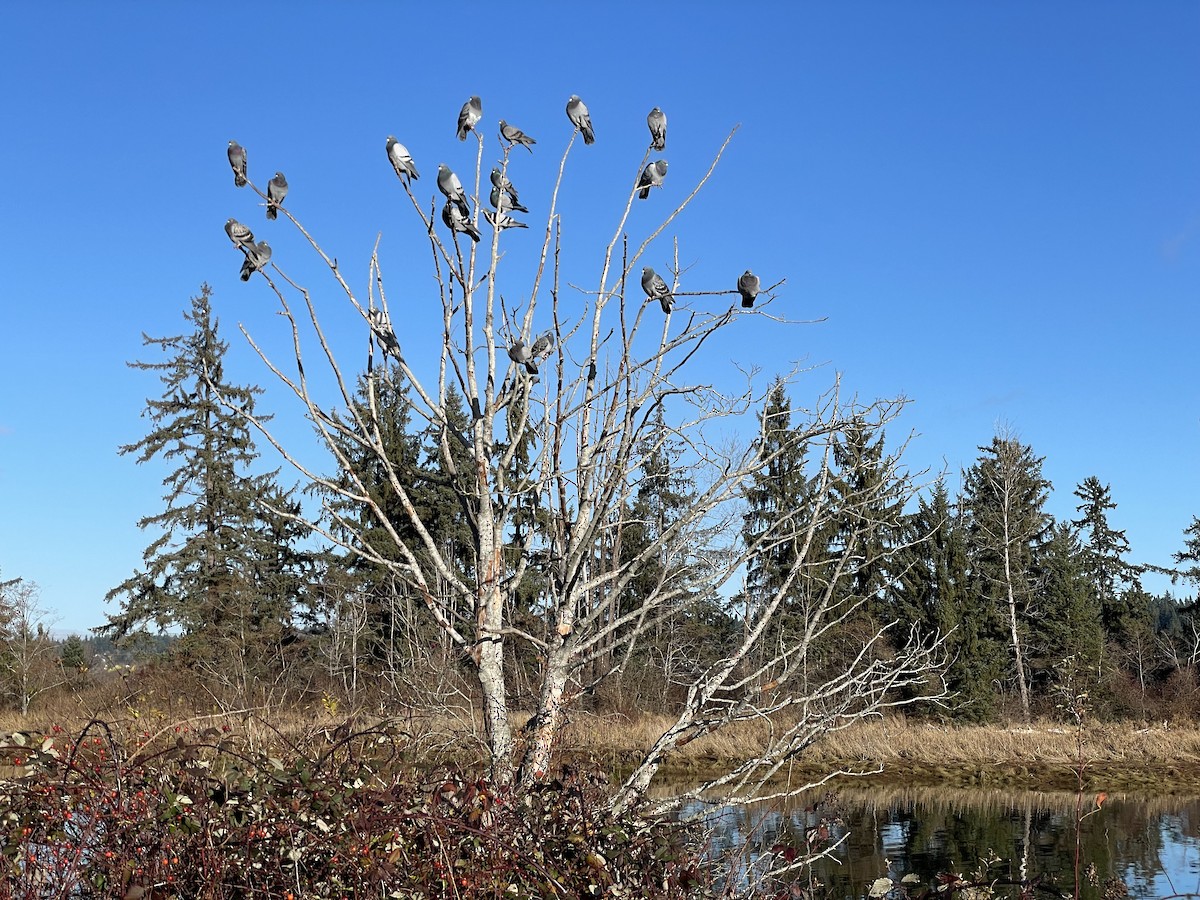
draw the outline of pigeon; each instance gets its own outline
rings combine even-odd
[[[439,164],[437,183],[439,189],[448,199],[456,204],[464,218],[470,218],[470,208],[462,184],[455,173],[443,164]]]
[[[524,366],[527,372],[532,375],[538,374],[537,367],[533,360],[531,348],[525,344],[523,338],[517,338],[507,351],[510,358],[514,363]]]
[[[535,376],[539,374],[538,365],[550,356],[554,346],[554,337],[552,332],[548,331],[537,338],[531,346],[527,346],[522,338],[517,338],[512,346],[508,347],[508,354],[515,363],[523,366],[529,374]]]
[[[527,135],[517,127],[507,124],[504,119],[499,120],[500,132],[501,137],[512,145],[519,144],[525,146],[527,150],[532,153],[532,146],[537,141]]]
[[[460,232],[468,234],[476,244],[481,240],[481,234],[453,200],[448,199],[442,210],[442,220],[452,232]]]
[[[460,141],[465,141],[467,135],[482,118],[482,104],[479,96],[471,96],[463,106],[458,117],[457,136]]]
[[[502,212],[495,212],[485,209],[483,213],[488,222],[494,226],[497,230],[503,230],[509,228],[528,228],[528,225]]]
[[[508,195],[514,203],[519,203],[519,199],[517,190],[513,184],[507,177],[498,167],[493,167],[490,178],[492,185],[508,194]]]
[[[399,343],[391,324],[389,314],[383,309],[376,308],[369,310],[368,314],[370,327],[378,340],[385,355],[389,353],[397,359],[401,360]]]
[[[587,107],[577,95],[571,95],[566,108],[567,115],[574,126],[582,132],[584,143],[588,145],[594,143],[594,135]]]
[[[229,161],[234,173],[234,182],[236,187],[244,187],[247,183],[247,154],[244,148],[235,141],[230,139],[227,152]]]
[[[656,151],[664,151],[666,143],[666,132],[667,122],[665,114],[656,105],[647,116],[647,122],[651,136],[651,148]]]
[[[245,251],[246,247],[254,247],[254,237],[250,229],[243,224],[232,218],[229,218],[225,226],[227,234],[233,242],[236,247]]]
[[[244,246],[245,258],[242,267],[240,277],[242,281],[248,281],[254,272],[264,269],[271,257],[272,251],[265,239],[256,245]]]
[[[282,172],[277,171],[274,176],[269,182],[267,188],[267,207],[266,214],[267,218],[273,220],[277,219],[278,211],[288,191],[288,184]]]
[[[389,136],[386,143],[388,158],[399,177],[407,184],[409,179],[418,180],[419,175],[413,160],[406,147],[393,136]]]
[[[513,211],[527,213],[530,211],[518,202],[508,193],[503,191],[498,187],[494,186],[490,192],[489,199],[492,206],[502,213]]]
[[[550,331],[546,331],[535,340],[530,350],[532,363],[536,366],[549,357],[553,350],[555,342],[554,334]]]
[[[641,200],[649,197],[650,188],[654,186],[662,186],[668,165],[666,161],[661,159],[647,164],[640,177],[637,186],[640,190],[637,195]]]
[[[664,313],[670,313],[673,307],[674,299],[667,284],[652,268],[647,266],[643,268],[641,283],[644,291],[649,299],[657,299]]]
[[[739,277],[737,285],[737,289],[741,297],[741,304],[743,308],[752,308],[760,289],[760,279],[748,269]]]

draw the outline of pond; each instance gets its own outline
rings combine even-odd
[[[1038,876],[1063,895],[1074,896],[1079,872],[1079,897],[1100,900],[1105,878],[1116,874],[1135,897],[1200,896],[1200,797],[1167,795],[1158,797],[1109,794],[1097,805],[1097,795],[921,787],[868,789],[857,785],[814,800],[808,796],[787,807],[777,803],[713,812],[715,852],[735,850],[747,864],[775,845],[803,848],[808,844],[830,848],[827,856],[798,878],[810,896],[863,899],[882,876],[897,882],[910,873],[927,887],[942,873],[957,873],[971,880],[1019,882]],[[1016,896],[1020,888],[1010,887],[1002,892]],[[1087,877],[1090,866],[1099,877]]]

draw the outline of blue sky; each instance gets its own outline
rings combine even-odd
[[[731,127],[741,125],[711,185],[671,230],[688,270],[684,289],[728,288],[747,265],[770,281],[786,277],[777,312],[824,323],[775,328],[758,319],[720,347],[712,365],[759,365],[766,377],[798,360],[817,365],[792,398],[809,403],[840,371],[845,388],[865,398],[903,394],[912,401],[892,433],[915,432],[908,464],[958,473],[1004,423],[1045,458],[1055,516],[1074,516],[1074,486],[1091,474],[1113,487],[1113,526],[1127,530],[1135,560],[1166,564],[1200,505],[1200,398],[1194,369],[1200,310],[1200,4],[1155,3],[515,4],[496,14],[476,3],[418,10],[415,4],[66,4],[7,8],[0,82],[5,88],[0,201],[0,574],[37,581],[62,630],[102,623],[105,592],[133,572],[151,538],[135,522],[161,509],[163,468],[115,452],[145,434],[144,398],[160,395],[155,377],[125,367],[126,360],[157,358],[140,337],[180,334],[189,297],[207,280],[227,340],[229,380],[268,386],[260,409],[296,413],[236,330],[241,322],[272,351],[287,338],[264,282],[239,283],[240,258],[221,227],[233,215],[271,241],[277,262],[312,286],[334,321],[354,325],[333,285],[285,222],[267,223],[248,192],[234,190],[224,150],[232,137],[248,148],[251,174],[261,185],[279,168],[292,184],[288,204],[361,288],[378,233],[392,296],[411,298],[400,337],[409,353],[437,309],[419,301],[428,284],[428,251],[383,153],[388,133],[408,144],[422,172],[421,193],[432,197],[437,163],[467,171],[475,153],[452,136],[458,109],[470,94],[482,95],[488,134],[501,116],[540,140],[534,155],[512,163],[525,205],[544,210],[556,162],[571,133],[563,108],[572,92],[589,104],[598,142],[571,154],[562,204],[568,256],[590,274],[645,145],[645,112],[657,104],[669,115],[668,174],[657,212],[690,189]],[[651,265],[670,261],[665,242]]]

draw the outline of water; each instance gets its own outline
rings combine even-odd
[[[1074,897],[1079,871],[1079,897],[1100,900],[1104,889],[1086,876],[1091,865],[1102,881],[1110,875],[1119,876],[1136,899],[1200,895],[1200,797],[1108,795],[1097,808],[1095,795],[930,788],[882,789],[849,788],[815,802],[809,796],[788,806],[773,804],[714,812],[714,851],[734,851],[749,866],[772,846],[806,847],[806,833],[817,846],[830,847],[829,856],[798,877],[804,887],[823,886],[816,896],[863,899],[882,875],[897,881],[910,872],[928,886],[942,873],[956,873],[970,879],[1019,882],[1039,876],[1061,894]],[[1019,887],[1000,887],[1001,892],[1016,897]]]

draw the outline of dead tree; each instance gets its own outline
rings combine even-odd
[[[292,329],[295,365],[275,362],[246,334],[274,375],[295,394],[338,466],[338,479],[319,473],[261,422],[256,423],[286,459],[338,500],[308,523],[330,541],[383,567],[422,601],[424,612],[470,662],[481,699],[486,746],[494,779],[524,787],[544,778],[571,702],[619,669],[635,642],[703,602],[729,598],[749,559],[776,541],[797,545],[791,580],[828,561],[815,538],[833,514],[854,521],[853,508],[787,511],[749,547],[740,536],[744,487],[765,464],[755,423],[764,392],[752,371],[714,370],[704,362],[706,344],[719,332],[763,315],[784,329],[797,327],[770,312],[782,280],[763,288],[753,309],[737,303],[740,264],[732,265],[727,283],[683,292],[675,240],[669,300],[642,288],[642,269],[671,226],[709,180],[733,134],[718,148],[709,168],[641,243],[629,244],[626,228],[650,154],[649,147],[612,210],[615,226],[588,287],[577,287],[560,265],[561,227],[558,199],[577,131],[558,162],[532,284],[517,285],[504,269],[513,223],[499,210],[477,243],[466,232],[483,226],[479,209],[447,201],[447,231],[416,181],[398,181],[429,241],[441,303],[441,335],[420,337],[391,331],[399,306],[389,306],[377,240],[364,297],[287,206],[279,208],[323,259],[346,302],[341,315],[361,317],[363,338],[370,342],[366,403],[354,402],[355,376],[340,363],[322,322],[333,307],[290,278],[278,256],[260,269]],[[865,603],[843,588],[857,567],[868,562],[852,530],[821,596],[810,604],[804,626],[784,646],[758,649],[788,595],[786,586],[749,616],[740,645],[718,664],[696,673],[676,718],[612,801],[625,807],[642,794],[667,756],[691,739],[735,722],[765,719],[780,725],[765,748],[714,783],[735,799],[760,795],[771,775],[819,734],[918,697],[941,696],[941,641],[896,640],[893,653],[880,653],[896,624],[881,626],[846,670],[816,685],[802,677],[810,649]],[[377,384],[389,377],[404,379],[413,417],[437,435],[440,458],[471,528],[470,575],[464,575],[427,527],[380,435]],[[642,552],[617,558],[611,551],[628,522],[632,484],[646,454],[673,447],[673,463],[694,489],[694,502]],[[794,439],[815,448],[815,480],[829,480],[832,444],[847,427],[883,428],[901,404],[845,401],[836,386],[818,395]],[[504,664],[520,643],[531,645],[541,662],[533,717],[522,735],[515,734]],[[387,479],[406,521],[392,522],[373,498],[370,480],[341,448],[356,446]],[[537,625],[521,627],[510,614],[517,591],[534,580],[539,586]],[[653,558],[659,577],[633,609],[617,601]],[[319,397],[304,354],[314,347],[337,387],[332,396]],[[456,429],[446,400],[453,388],[468,400],[472,415],[466,427]],[[484,137],[478,127],[473,196],[487,196]],[[372,514],[372,536],[344,514],[345,501]],[[498,181],[507,181],[510,146],[499,146]],[[439,348],[420,360],[409,351],[418,346]],[[908,483],[896,466],[891,487]]]

